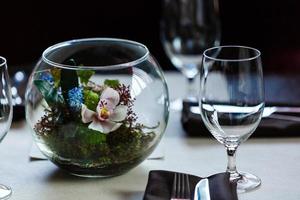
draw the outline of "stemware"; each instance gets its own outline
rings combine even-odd
[[[8,73],[7,68],[6,60],[5,58],[0,56],[0,108],[0,142],[1,142],[7,133],[11,125],[12,119],[12,112],[13,114],[12,106],[12,102],[11,91]],[[12,193],[12,191],[10,187],[0,184],[0,199],[6,199],[10,197]]]
[[[185,99],[191,101],[196,101],[197,92],[196,91],[194,82],[195,78],[199,71],[198,69],[201,64],[202,54],[204,50],[210,47],[219,45],[220,41],[220,21],[218,15],[218,4],[217,0],[210,0],[206,1],[202,0],[164,0],[163,9],[163,16],[161,22],[161,38],[164,49],[167,55],[175,67],[182,72],[182,74],[186,77],[188,81]],[[171,102],[171,108],[175,110],[180,110],[182,103],[182,99],[178,99]]]
[[[261,180],[254,175],[243,172],[238,172],[236,168],[235,157],[235,153],[238,147],[242,142],[246,141],[251,134],[255,131],[261,119],[264,107],[264,95],[263,76],[260,56],[260,52],[254,48],[239,46],[222,46],[208,49],[205,51],[200,72],[200,90],[199,103],[202,119],[207,128],[216,139],[226,147],[228,158],[227,172],[229,172],[231,181],[237,182],[237,189],[240,193],[252,190],[256,188],[261,184]]]

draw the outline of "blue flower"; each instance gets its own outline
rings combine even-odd
[[[79,112],[81,109],[81,105],[83,102],[83,89],[80,87],[76,87],[68,91],[68,100],[69,106],[72,111]]]
[[[41,73],[39,78],[42,80],[47,81],[51,84],[55,83],[54,82],[54,79],[52,75],[49,73],[44,73],[46,72],[42,73]]]

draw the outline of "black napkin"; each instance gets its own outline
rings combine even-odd
[[[258,127],[251,137],[291,137],[300,136],[300,123],[293,121],[281,120],[269,118],[263,118],[260,123]],[[198,106],[198,103],[194,102],[183,102],[183,108],[181,118],[181,122],[184,129],[188,136],[194,136],[199,137],[212,136],[209,132],[202,121],[200,114],[196,114],[191,111],[191,107]]]
[[[170,200],[172,191],[173,183],[174,176],[175,172],[159,170],[155,170],[149,172],[148,182],[146,188],[144,196],[144,200]],[[238,199],[236,191],[236,184],[229,182],[229,173],[220,173],[207,177],[209,181],[209,188],[210,192],[211,200],[236,200]],[[191,192],[191,196],[193,199],[194,193],[195,185],[203,178],[192,175],[189,175],[189,181]]]
[[[264,74],[265,94],[265,98],[266,106],[281,106],[300,107],[300,88],[299,90],[300,75],[293,73],[289,74]],[[300,136],[300,123],[292,121],[282,120],[267,118],[263,118],[261,122],[256,130],[251,137],[291,137]],[[189,136],[211,136],[211,135],[203,123],[199,114],[195,114],[189,110],[191,106],[198,106],[198,103],[194,102],[183,102],[183,108],[181,117],[181,121],[184,129]],[[300,117],[299,113],[297,116]]]

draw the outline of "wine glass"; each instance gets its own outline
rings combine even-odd
[[[185,100],[193,101],[197,101],[197,94],[194,83],[195,78],[198,73],[202,58],[203,51],[208,48],[214,46],[218,46],[220,42],[220,21],[218,15],[218,0],[164,0],[163,9],[163,16],[161,22],[161,38],[164,49],[167,55],[170,59],[172,63],[188,80]],[[170,109],[177,110],[181,110],[182,104],[182,99],[178,99],[171,102]]]
[[[13,111],[12,106],[12,102],[11,91],[8,73],[7,68],[6,60],[5,58],[0,56],[0,140],[1,142],[9,130],[12,120],[12,113]],[[0,184],[0,199],[7,199],[12,193],[12,191],[10,187]]]
[[[254,175],[243,172],[238,172],[236,168],[235,158],[237,149],[240,144],[248,139],[251,134],[255,131],[261,119],[264,106],[264,94],[263,75],[260,55],[259,51],[253,48],[240,46],[221,46],[211,48],[204,51],[202,65],[200,72],[200,90],[199,103],[202,119],[207,128],[216,139],[226,147],[228,158],[227,172],[230,172],[230,180],[237,183],[237,189],[239,193],[246,192],[255,189],[261,184],[261,180]]]

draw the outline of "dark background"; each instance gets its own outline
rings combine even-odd
[[[159,25],[162,4],[161,0],[134,0],[124,1],[120,0],[98,1],[40,1],[6,1],[1,3],[0,55],[5,56],[12,71],[25,66],[27,70],[31,70],[34,64],[39,58],[44,49],[53,44],[70,39],[92,37],[115,37],[135,40],[145,44],[156,57],[164,70],[174,69],[162,49],[159,36]],[[300,72],[300,14],[299,10],[300,4],[295,0],[224,0],[220,0],[220,15],[222,26],[222,44],[236,44],[256,47],[262,51],[263,65],[266,72],[292,73]]]

